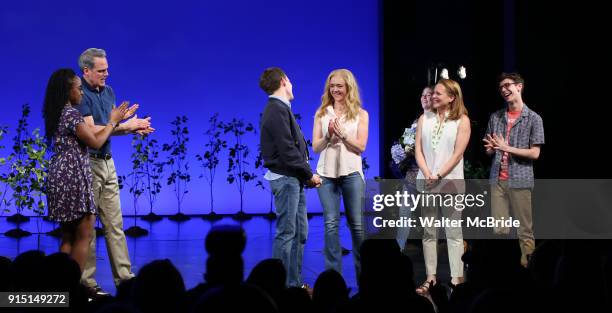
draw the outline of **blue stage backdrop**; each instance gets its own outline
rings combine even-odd
[[[207,1],[171,1],[161,5],[154,2],[110,1],[101,2],[81,1],[21,1],[4,3],[0,11],[0,60],[3,72],[0,93],[4,112],[0,116],[0,125],[10,126],[9,133],[0,144],[10,147],[22,103],[31,104],[30,130],[42,126],[41,105],[48,77],[56,69],[66,66],[78,70],[77,59],[82,51],[90,47],[104,48],[108,55],[110,76],[108,83],[114,88],[119,100],[127,100],[141,104],[139,115],[150,115],[156,131],[152,136],[161,143],[171,142],[171,121],[178,115],[188,115],[189,140],[188,149],[191,180],[182,207],[185,214],[206,214],[210,210],[208,185],[201,176],[202,170],[195,156],[204,150],[205,136],[209,118],[217,111],[223,121],[241,118],[256,125],[267,98],[258,86],[258,78],[263,69],[270,66],[279,66],[287,72],[294,85],[293,111],[302,115],[302,127],[307,137],[311,138],[314,113],[319,104],[326,77],[334,68],[349,68],[355,75],[360,85],[364,106],[370,113],[369,141],[365,155],[370,166],[367,177],[379,175],[378,105],[379,99],[379,5],[377,0],[252,1],[248,0]],[[223,151],[215,183],[215,210],[219,213],[233,213],[239,210],[239,198],[236,185],[226,183],[227,151]],[[249,183],[246,188],[244,209],[248,213],[268,212],[270,206],[270,194]],[[130,174],[131,137],[113,137],[113,151],[119,174]],[[172,187],[165,184],[156,205],[157,214],[172,214],[176,212],[176,201]],[[124,187],[121,194],[124,214],[133,214],[132,197]],[[320,204],[316,192],[311,189],[308,193],[309,212],[320,212]],[[259,135],[247,135],[246,141],[255,157]],[[140,201],[138,214],[148,214],[148,203]],[[318,155],[313,155],[312,167],[316,166]],[[0,156],[9,154],[9,148],[4,148]],[[264,171],[252,170],[262,178]]]

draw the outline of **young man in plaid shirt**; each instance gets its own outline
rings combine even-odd
[[[533,229],[532,208],[531,196],[534,183],[533,162],[539,158],[541,145],[544,145],[544,131],[542,119],[539,115],[527,107],[522,98],[522,91],[524,87],[524,80],[518,73],[502,73],[499,79],[499,92],[506,102],[507,106],[491,115],[484,140],[487,155],[493,156],[490,179],[491,183],[491,208],[492,216],[496,219],[509,218],[510,214],[519,220],[518,237],[521,250],[521,264],[527,268],[529,259],[535,248]],[[497,234],[506,234],[510,233],[510,228],[497,228],[493,231]]]

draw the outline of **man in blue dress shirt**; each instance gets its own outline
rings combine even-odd
[[[133,277],[123,226],[122,213],[120,202],[118,180],[111,149],[111,138],[98,150],[90,149],[90,160],[93,176],[93,182],[94,200],[98,208],[98,216],[104,226],[105,239],[114,281],[117,286],[123,281]],[[109,75],[105,50],[95,48],[91,48],[84,51],[79,58],[79,66],[82,72],[83,98],[78,108],[83,116],[86,124],[95,130],[102,128],[107,124],[110,111],[116,104],[116,99],[114,91],[106,82]],[[92,296],[101,296],[106,294],[95,280],[96,264],[95,244],[96,244],[95,232],[91,241],[88,259],[82,275],[82,281],[89,288]],[[140,119],[136,115],[115,128],[112,135],[121,135],[137,133],[144,135],[151,133],[150,118]],[[139,105],[135,104],[130,109],[126,117],[133,115]]]

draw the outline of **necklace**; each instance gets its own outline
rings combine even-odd
[[[436,124],[435,122],[432,138],[432,146],[433,150],[436,150],[442,136],[446,120],[448,114],[446,113],[445,112],[444,117],[444,118],[440,120],[437,116],[436,119]]]

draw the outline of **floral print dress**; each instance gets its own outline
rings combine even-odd
[[[87,214],[96,214],[92,186],[92,174],[90,166],[87,146],[78,140],[76,133],[77,125],[85,122],[79,111],[69,104],[62,110],[57,129],[54,135],[54,154],[51,158],[47,180],[47,192],[48,212],[50,219],[59,222],[69,222],[78,220]]]

